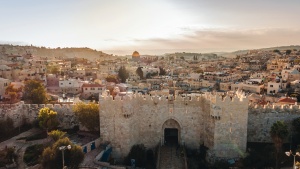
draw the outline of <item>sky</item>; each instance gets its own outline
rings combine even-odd
[[[299,19],[300,13],[300,0],[294,0],[201,0],[78,0],[51,0],[46,1],[32,0],[11,0],[1,1],[0,10],[0,43],[42,46],[54,48],[59,47],[87,47],[103,51],[112,54],[123,55],[130,54],[136,50],[141,54],[160,54],[174,52],[225,52],[238,50],[291,45],[300,45],[300,23]]]

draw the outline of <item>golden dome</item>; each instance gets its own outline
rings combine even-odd
[[[132,57],[140,57],[140,54],[136,51],[134,51],[132,55]]]

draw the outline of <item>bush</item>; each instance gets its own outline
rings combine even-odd
[[[138,145],[133,145],[131,148],[130,152],[129,153],[125,158],[125,164],[131,166],[131,159],[135,159],[135,163],[136,165],[134,166],[139,167],[145,167],[146,163],[146,149],[144,145],[142,144],[136,144]]]
[[[250,147],[249,155],[242,160],[244,167],[263,168],[270,167],[274,167],[275,161],[274,155],[275,151],[275,147],[271,145],[266,145],[259,145],[255,146],[255,144],[251,149]]]
[[[25,153],[23,159],[23,160],[28,166],[32,166],[36,164],[38,164],[39,160],[39,158],[41,155],[44,149],[44,146],[42,144],[38,144],[36,145],[30,146],[26,148]]]
[[[2,137],[6,137],[10,136],[12,131],[13,131],[14,127],[13,125],[13,121],[12,119],[8,117],[6,120],[2,120],[1,118],[0,123],[0,128],[1,128],[0,132],[0,136]]]
[[[12,164],[13,160],[12,162],[13,158],[16,162],[17,156],[14,151],[15,151],[15,149],[11,147],[9,147],[0,151],[0,167],[5,167],[5,165]]]
[[[60,139],[56,142],[50,147],[47,147],[43,152],[41,157],[41,161],[43,168],[47,169],[60,168],[61,168],[62,164],[62,153],[59,149],[60,146],[64,146],[71,145],[71,149],[70,150],[66,149],[64,152],[65,160],[65,166],[68,166],[68,168],[78,168],[79,164],[83,161],[84,157],[84,154],[81,147],[72,143],[69,139],[70,138],[65,137],[65,138]]]
[[[190,169],[207,168],[209,164],[208,164],[205,159],[208,148],[203,145],[200,145],[199,150],[195,149],[186,148],[187,158],[188,168]]]

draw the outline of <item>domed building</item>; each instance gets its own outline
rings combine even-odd
[[[140,54],[136,51],[134,51],[132,55],[132,60],[135,61],[140,61]]]

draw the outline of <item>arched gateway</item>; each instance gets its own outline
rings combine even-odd
[[[181,133],[181,128],[179,124],[176,120],[172,119],[169,119],[165,121],[162,126],[162,130],[163,136],[162,135],[163,142],[164,144],[169,145],[178,145],[176,144],[180,143]]]
[[[201,143],[209,148],[207,158],[234,158],[241,157],[241,153],[246,151],[248,119],[248,98],[245,98],[243,93],[238,93],[232,97],[222,97],[217,93],[207,93],[200,96],[193,96],[188,101],[179,97],[171,101],[165,96],[160,97],[147,95],[130,95],[122,97],[115,97],[104,95],[99,98],[100,110],[99,114],[100,118],[100,134],[103,141],[110,142],[113,149],[113,157],[121,159],[128,155],[132,146],[136,144],[143,144],[148,148],[155,148],[160,142],[160,145],[167,144],[171,145],[178,144],[183,144],[192,149],[198,149]]]

